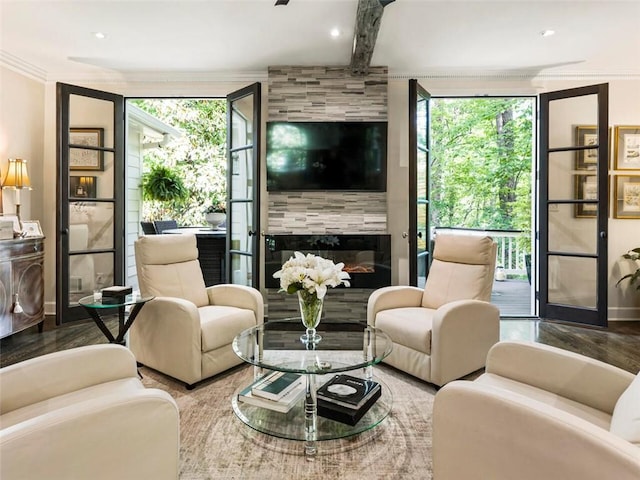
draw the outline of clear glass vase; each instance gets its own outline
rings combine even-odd
[[[301,320],[306,329],[306,333],[300,337],[301,341],[305,343],[310,343],[314,344],[319,342],[322,337],[316,333],[316,328],[320,321],[323,307],[323,299],[319,299],[315,293],[310,293],[305,290],[300,290],[297,292],[298,296]]]

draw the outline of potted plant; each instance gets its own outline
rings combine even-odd
[[[188,192],[178,171],[167,166],[159,164],[151,166],[150,170],[143,175],[141,185],[144,200],[156,201],[163,205],[183,199],[187,196]]]
[[[219,225],[226,220],[226,202],[218,197],[216,195],[213,199],[211,204],[206,208],[205,213],[205,218],[207,222],[211,225],[212,229],[219,228]]]
[[[637,282],[636,290],[640,290],[640,247],[631,250],[625,254],[622,255],[622,258],[630,260],[636,262],[636,271],[625,275],[619,279],[615,286],[618,286],[624,279],[629,279],[629,284],[632,288]]]

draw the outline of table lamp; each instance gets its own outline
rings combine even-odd
[[[20,212],[20,194],[22,189],[26,189],[31,190],[30,181],[27,170],[27,161],[22,159],[9,159],[9,163],[7,172],[2,183],[2,188],[11,188],[15,190],[15,197],[16,215],[21,227]]]

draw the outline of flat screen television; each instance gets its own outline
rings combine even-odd
[[[267,122],[267,149],[266,162],[268,191],[340,190],[349,191],[386,191],[387,129],[387,122]]]

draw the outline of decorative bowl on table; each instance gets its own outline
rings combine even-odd
[[[210,213],[205,214],[205,220],[210,224],[212,229],[217,229],[221,223],[223,223],[226,219],[226,213],[214,212]]]

